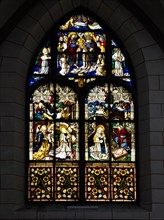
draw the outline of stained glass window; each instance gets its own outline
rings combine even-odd
[[[73,202],[73,204],[82,204],[92,202],[135,202],[137,198],[136,181],[136,146],[135,139],[136,131],[134,74],[129,66],[127,56],[125,51],[118,41],[103,24],[86,15],[79,13],[69,18],[54,28],[52,32],[37,54],[28,78],[28,116],[29,120],[28,127],[29,136],[27,152],[28,156],[28,179],[27,200],[30,202]]]

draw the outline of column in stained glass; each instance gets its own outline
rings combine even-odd
[[[31,201],[52,201],[53,199],[53,167],[52,163],[32,163],[29,165],[28,172],[28,200]]]
[[[72,163],[57,163],[55,169],[55,200],[58,201],[78,201],[79,199],[79,169],[78,164]]]
[[[110,178],[109,167],[107,163],[96,163],[95,165],[90,163],[88,163],[85,169],[85,195],[86,201],[109,201],[110,197]]]
[[[112,164],[112,168],[111,183],[112,187],[111,189],[112,201],[135,201],[136,199],[136,174],[135,165],[132,163],[126,164],[120,163],[114,164],[116,163]]]

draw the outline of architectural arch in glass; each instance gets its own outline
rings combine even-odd
[[[126,55],[123,51],[118,42],[106,28],[87,15],[79,13],[72,16],[60,25],[53,29],[52,33],[42,47],[37,55],[31,72],[28,78],[29,127],[28,156],[28,192],[27,199],[31,202],[70,202],[83,204],[90,202],[136,202],[136,155],[135,132],[135,92],[132,77],[133,75],[128,67]]]

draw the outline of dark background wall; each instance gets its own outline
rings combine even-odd
[[[0,183],[0,218],[3,219],[145,219],[149,220],[164,219],[164,113],[164,48],[163,44],[164,40],[164,0],[82,0],[46,0],[42,1],[20,0],[11,1],[7,0],[1,0],[0,3],[0,71],[0,172],[1,176]],[[26,79],[33,56],[40,43],[46,34],[52,27],[56,23],[66,14],[80,6],[84,7],[98,16],[114,31],[124,46],[130,58],[136,76],[138,112],[137,146],[138,154],[138,169],[139,203],[136,205],[99,205],[95,207],[83,207],[73,208],[66,206],[47,205],[41,206],[27,206],[25,203],[25,151],[26,145],[25,122],[25,103]]]

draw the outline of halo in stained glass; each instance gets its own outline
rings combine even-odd
[[[53,160],[54,152],[54,123],[52,122],[42,121],[44,122],[34,122],[36,123],[30,122],[30,140],[31,146],[29,149],[29,158],[32,160]]]
[[[60,52],[58,55],[57,62],[58,74],[64,76],[66,76],[65,75],[74,77],[81,76],[105,76],[106,74],[105,61],[105,57],[103,53],[105,52],[106,44],[106,35],[102,32],[98,31],[94,32],[77,32],[73,31],[75,32],[59,32],[58,35],[58,52]]]
[[[105,76],[106,74],[105,60],[105,56],[103,54],[99,53],[100,54],[89,53],[85,54],[87,53],[80,54],[80,53],[67,54],[63,53],[64,54],[59,54],[57,60],[58,74],[63,76],[76,77],[80,76],[87,77]]]
[[[83,47],[83,52],[98,53],[104,53],[106,48],[106,36],[104,32],[102,31],[83,32],[72,31],[66,32],[58,32],[58,47],[57,45],[58,52],[61,52],[72,53],[79,52]]]

